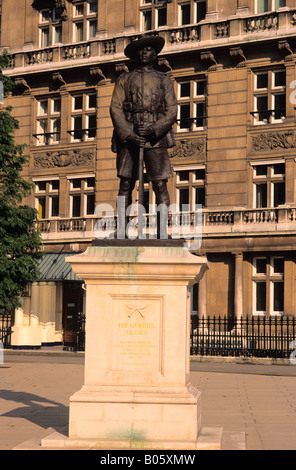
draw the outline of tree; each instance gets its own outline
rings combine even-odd
[[[16,145],[14,134],[20,123],[11,115],[12,107],[0,105],[0,314],[4,314],[22,306],[20,297],[26,292],[28,285],[37,280],[38,274],[38,262],[42,255],[40,234],[35,228],[37,217],[37,210],[22,204],[23,198],[29,195],[34,185],[22,177],[23,166],[29,161],[29,156],[23,153],[27,145]],[[8,53],[4,52],[0,57],[0,80],[3,84],[5,96],[12,91],[14,85],[11,79],[3,75],[2,70],[8,66],[10,58]]]

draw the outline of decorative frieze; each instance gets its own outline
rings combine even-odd
[[[178,141],[176,146],[170,151],[171,158],[183,158],[198,157],[205,154],[206,150],[206,142],[205,138],[201,139],[190,139],[182,140]]]
[[[283,132],[274,132],[262,133],[252,136],[252,140],[251,149],[255,151],[264,151],[282,149],[292,149],[296,148],[296,132],[293,130],[288,130]]]
[[[34,158],[34,166],[36,169],[57,168],[71,167],[85,166],[90,167],[94,162],[94,150],[86,150],[74,149],[76,150],[64,151],[50,151],[35,155]]]

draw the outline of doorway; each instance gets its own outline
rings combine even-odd
[[[81,282],[76,282],[65,282],[63,288],[63,345],[76,348],[77,347],[79,330],[80,323],[79,320],[83,313],[83,297],[84,293]]]

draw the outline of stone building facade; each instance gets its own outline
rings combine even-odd
[[[192,294],[193,314],[227,316],[231,319],[243,316],[295,315],[296,141],[295,111],[296,97],[296,6],[292,0],[36,0],[2,0],[1,49],[7,48],[12,55],[11,67],[4,72],[16,80],[15,92],[7,100],[20,124],[17,141],[28,144],[30,163],[24,170],[24,175],[35,183],[35,189],[28,202],[38,209],[45,253],[40,282],[32,286],[22,311],[17,311],[13,337],[14,346],[75,342],[75,318],[83,308],[83,283],[75,277],[64,260],[66,254],[84,251],[93,240],[96,221],[95,206],[106,202],[115,208],[118,189],[115,155],[111,151],[112,126],[109,109],[114,82],[120,73],[133,67],[123,52],[130,39],[144,32],[161,35],[165,40],[165,46],[159,57],[159,67],[173,79],[178,102],[178,120],[175,126],[177,146],[170,152],[174,177],[169,183],[171,202],[177,204],[202,205],[202,246],[197,252],[208,257],[210,269]],[[153,203],[153,193],[146,183],[146,200]]]

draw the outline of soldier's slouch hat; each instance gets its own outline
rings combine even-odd
[[[136,57],[137,52],[144,47],[150,46],[154,48],[157,54],[160,53],[164,46],[165,42],[163,38],[159,36],[154,36],[142,35],[141,37],[133,41],[125,48],[124,53],[127,57],[131,59],[135,59]]]

